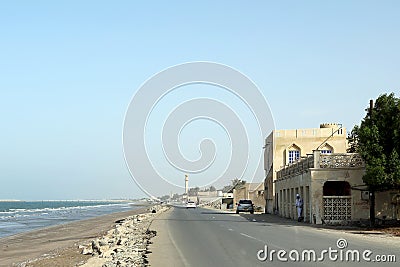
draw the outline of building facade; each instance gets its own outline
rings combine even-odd
[[[277,171],[285,167],[295,163],[313,153],[314,150],[318,150],[322,154],[345,153],[347,149],[346,130],[341,125],[333,123],[320,124],[320,128],[285,130],[275,130],[265,139],[264,152],[264,166],[265,174],[264,187],[265,209],[266,213],[273,213],[277,212],[278,206],[278,198],[275,194],[275,182],[277,178]]]
[[[246,183],[242,186],[233,190],[234,204],[238,203],[240,199],[251,199],[256,209],[256,211],[264,211],[265,209],[264,187],[264,183],[260,182],[262,183]]]
[[[277,172],[277,178],[275,182],[275,194],[278,200],[276,209],[278,214],[284,217],[293,219],[297,219],[295,203],[295,197],[297,193],[303,198],[303,211],[304,221],[316,224],[340,224],[369,219],[369,210],[370,206],[368,189],[364,183],[362,178],[365,172],[365,165],[360,155],[353,153],[339,153],[325,154],[320,151],[314,151],[314,153],[290,165],[283,168]],[[376,217],[382,221],[393,220],[395,221],[400,219],[400,194],[399,190],[391,190],[376,193]]]
[[[359,219],[368,219],[369,213],[368,192],[366,198],[363,192],[367,192],[362,179],[365,169],[364,162],[358,154],[348,153],[342,153],[322,154],[321,151],[314,151],[314,153],[289,166],[283,168],[277,172],[277,178],[275,182],[276,195],[278,200],[277,207],[277,213],[282,216],[293,219],[297,219],[297,215],[295,205],[295,197],[298,193],[303,199],[303,211],[304,221],[319,224],[323,223],[334,224]]]

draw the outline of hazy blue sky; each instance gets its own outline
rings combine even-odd
[[[0,9],[0,199],[58,199],[139,197],[144,195],[131,179],[125,166],[122,148],[122,126],[125,112],[131,98],[142,83],[156,73],[170,66],[189,61],[214,61],[231,66],[243,72],[257,84],[270,104],[277,128],[313,128],[324,122],[341,122],[349,130],[362,119],[369,100],[385,92],[395,92],[399,97],[400,49],[400,5],[398,1],[281,1],[199,1],[193,4],[186,1],[96,1],[1,1]]]

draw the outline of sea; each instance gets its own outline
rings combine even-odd
[[[132,210],[141,207],[140,203],[126,201],[122,202],[118,201],[88,201],[68,200],[66,201],[0,201],[0,238],[45,227],[86,219],[111,213]]]

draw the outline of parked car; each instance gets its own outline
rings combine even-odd
[[[236,214],[239,214],[239,212],[251,212],[249,213],[254,214],[254,205],[251,200],[243,199],[238,201],[240,202],[238,203],[237,204]]]
[[[186,207],[187,209],[192,208],[196,208],[196,203],[193,201],[189,201],[186,203]]]

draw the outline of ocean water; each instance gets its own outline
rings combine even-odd
[[[116,212],[126,211],[139,208],[138,203],[128,202],[102,201],[0,201],[0,238],[23,232],[45,227],[94,217]]]

